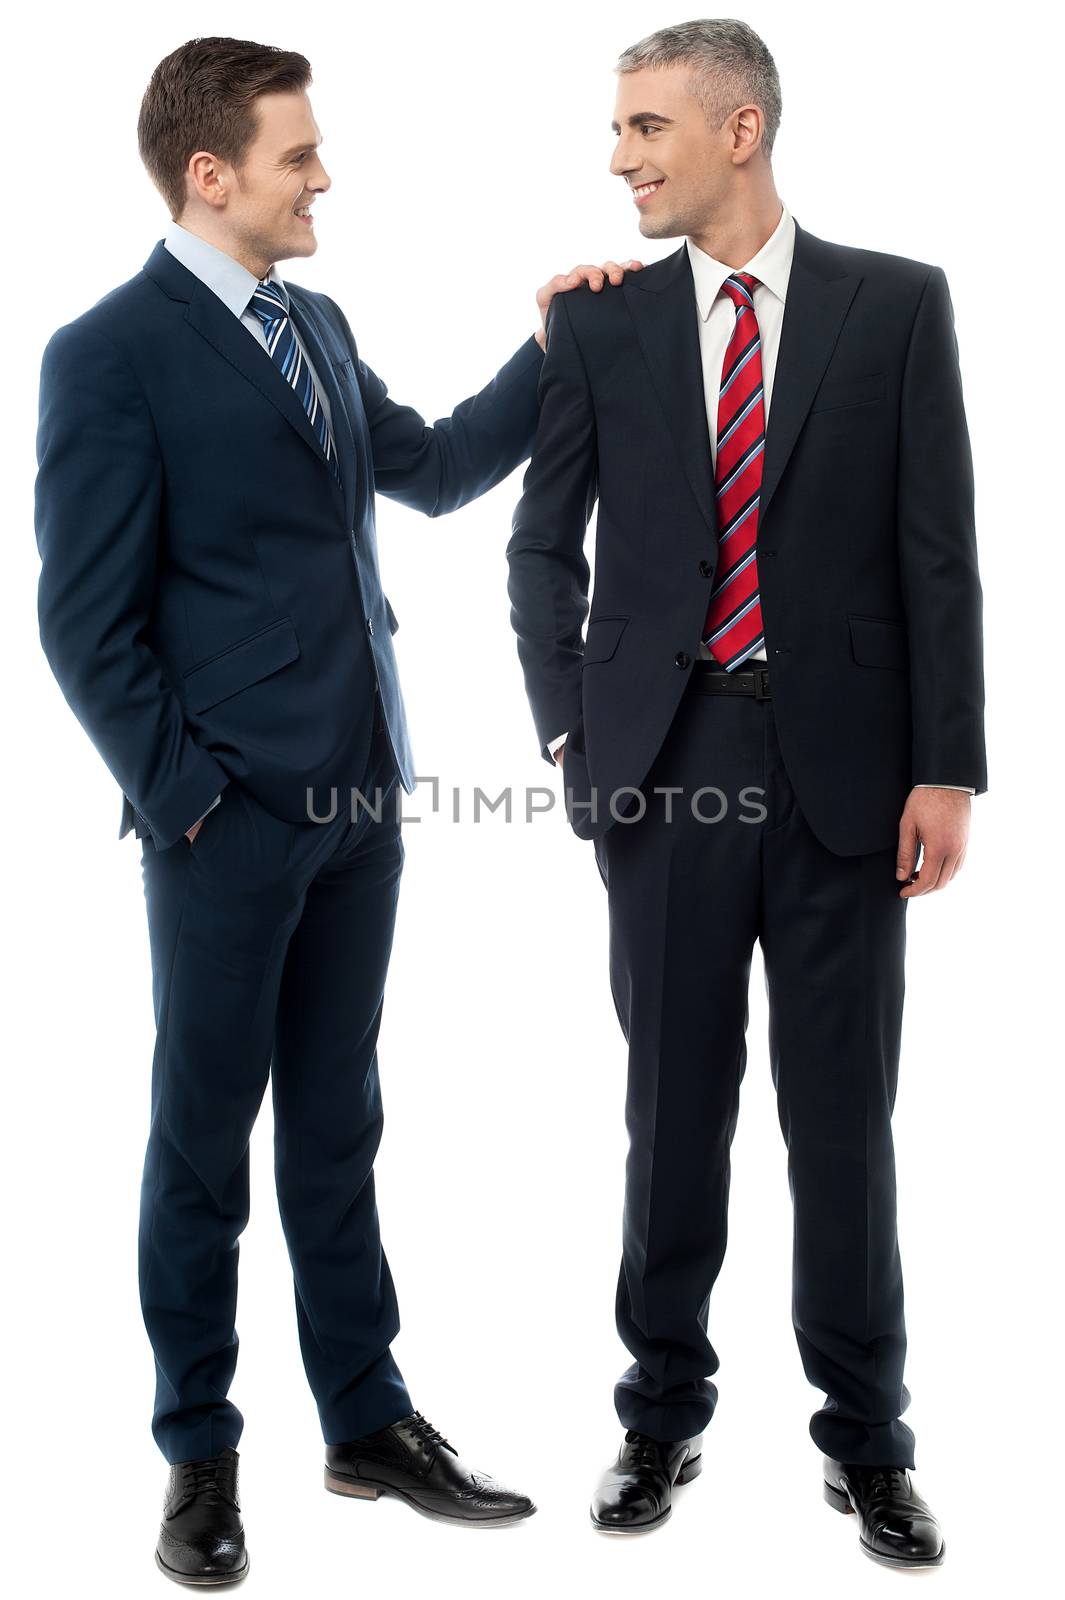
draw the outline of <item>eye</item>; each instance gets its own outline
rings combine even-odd
[[[645,123],[640,126],[641,133],[645,133],[649,132],[654,133],[661,131],[656,125]]]
[[[306,152],[301,152],[293,159],[293,164],[298,164],[302,162],[306,159]]]

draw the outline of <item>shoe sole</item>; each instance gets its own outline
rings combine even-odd
[[[917,1569],[934,1567],[942,1564],[946,1547],[944,1543],[936,1556],[917,1560],[891,1556],[875,1550],[859,1535],[859,1544],[863,1554],[879,1564],[896,1568]],[[825,1501],[836,1510],[844,1514],[856,1515],[854,1508],[845,1492],[823,1480],[823,1491]]]
[[[655,1518],[648,1522],[627,1527],[603,1523],[591,1515],[592,1527],[601,1533],[630,1537],[655,1531],[671,1518],[672,1504]],[[682,1486],[698,1476],[702,1469],[701,1454],[686,1462],[675,1482],[674,1487]]]
[[[198,1576],[182,1574],[164,1563],[156,1550],[155,1557],[157,1566],[170,1580],[186,1586],[197,1587],[209,1587],[234,1586],[244,1580],[250,1570],[250,1558],[246,1558],[243,1567],[237,1572],[231,1574]]]
[[[498,1517],[483,1519],[466,1518],[428,1510],[412,1496],[395,1487],[378,1485],[345,1477],[326,1467],[324,1473],[324,1484],[328,1492],[353,1498],[374,1501],[382,1497],[393,1497],[403,1501],[419,1514],[434,1521],[467,1527],[490,1528],[511,1525],[526,1519],[536,1512],[537,1507],[531,1503],[528,1509]]]

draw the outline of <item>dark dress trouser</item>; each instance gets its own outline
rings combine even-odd
[[[783,767],[771,701],[697,693],[698,668],[643,789],[648,811],[638,820],[613,824],[595,846],[609,894],[611,989],[629,1048],[623,1254],[616,1303],[617,1328],[634,1361],[615,1387],[615,1402],[622,1424],[665,1440],[701,1433],[715,1410],[719,1359],[707,1335],[709,1297],[725,1253],[731,1148],[746,1057],[747,994],[754,940],[762,946],[769,1010],[769,1048],[794,1210],[792,1319],[806,1376],[827,1398],[809,1424],[814,1443],[833,1458],[856,1463],[913,1466],[913,1432],[898,1418],[911,1399],[903,1381],[905,1336],[891,1119],[896,1094],[904,984],[905,908],[894,873],[895,849],[849,858],[828,852],[808,828]],[[691,797],[705,785],[724,792],[728,810],[716,823],[695,820]],[[703,817],[717,817],[723,803],[711,792],[695,799]],[[651,793],[655,787],[681,787],[667,823],[668,797]]]
[[[157,1037],[152,1076],[151,1119],[141,1194],[139,1269],[142,1310],[154,1353],[157,1381],[152,1434],[169,1462],[209,1456],[238,1443],[244,1418],[227,1396],[238,1356],[235,1317],[239,1236],[249,1217],[249,1138],[268,1083],[272,1077],[277,1194],[293,1273],[299,1344],[327,1443],[363,1437],[414,1409],[388,1346],[399,1328],[395,1294],[379,1235],[372,1171],[383,1125],[376,1047],[404,853],[396,807],[396,771],[378,716],[363,792],[372,804],[381,786],[381,822],[362,809],[353,825],[348,793],[341,790],[333,821],[289,823],[274,817],[238,783],[230,782],[191,845],[184,837],[164,851],[142,838],[142,867],[150,933]]]

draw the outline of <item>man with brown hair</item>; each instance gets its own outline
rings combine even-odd
[[[140,152],[174,219],[140,272],[52,336],[42,361],[36,517],[42,645],[66,697],[124,792],[121,831],[141,838],[157,1029],[139,1244],[140,1297],[158,1374],[152,1432],[172,1468],[156,1558],[166,1576],[195,1585],[234,1581],[249,1570],[237,1491],[237,1444],[244,1419],[227,1395],[235,1368],[238,1239],[249,1217],[249,1138],[268,1080],[273,1084],[277,1194],[293,1269],[301,1350],[326,1439],[326,1487],[359,1498],[395,1494],[425,1514],[482,1526],[528,1517],[532,1501],[469,1469],[413,1405],[389,1348],[400,1323],[379,1234],[372,1173],[382,1122],[376,1048],[403,853],[395,791],[415,783],[391,639],[397,623],[379,582],[373,490],[437,517],[485,492],[528,456],[535,428],[542,335],[530,337],[481,392],[430,428],[362,362],[345,316],[329,297],[282,281],[275,262],[316,250],[312,205],[327,188],[304,56],[244,41],[211,37],[187,42],[158,65],[142,101]],[[599,288],[613,263],[551,280],[538,301],[584,277]]]

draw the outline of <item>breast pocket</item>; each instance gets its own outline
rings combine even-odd
[[[350,356],[339,357],[330,355],[333,379],[341,397],[348,421],[357,444],[362,439],[367,458],[370,454],[369,441],[363,399],[354,362]],[[372,482],[372,462],[368,463]]]
[[[357,380],[353,362],[350,356],[331,358],[334,375],[338,386],[348,392],[353,388],[357,388]]]
[[[883,399],[886,393],[886,375],[882,372],[847,378],[828,378],[820,385],[810,409],[812,414],[823,411],[869,405]]]

